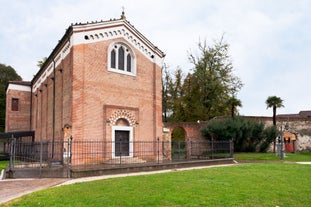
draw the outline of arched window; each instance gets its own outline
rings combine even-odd
[[[127,72],[131,72],[131,60],[132,58],[130,54],[128,54],[127,57]]]
[[[124,51],[123,46],[120,46],[118,50],[118,69],[120,70],[124,70],[124,61],[125,63],[124,58]]]
[[[131,48],[129,46],[122,42],[115,42],[110,45],[108,53],[108,71],[111,71],[128,75],[136,76],[136,64],[135,55]]]
[[[111,62],[111,68],[116,68],[116,53],[114,49],[111,51],[111,59],[110,64]]]

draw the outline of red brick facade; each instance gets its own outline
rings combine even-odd
[[[32,96],[25,100],[29,109],[31,101],[31,115],[28,111],[29,122],[26,128],[35,131],[36,140],[66,140],[71,136],[76,140],[113,141],[115,130],[130,130],[131,141],[152,141],[162,138],[162,105],[161,62],[164,54],[123,18],[118,20],[104,21],[97,23],[71,25],[61,40],[38,73],[32,81]],[[110,69],[112,59],[108,59],[115,44],[121,45],[125,52],[131,55],[131,60],[126,59],[124,64],[131,65],[131,72]],[[7,117],[8,129],[15,124],[14,129],[19,130],[18,119],[13,120],[12,115]],[[8,97],[21,92],[10,91]],[[25,119],[28,115],[23,114]],[[123,56],[117,56],[119,59]]]

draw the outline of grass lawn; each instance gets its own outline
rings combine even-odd
[[[119,178],[88,182],[52,188],[30,194],[10,202],[2,206],[95,206],[186,206],[250,206],[254,207],[273,206],[289,207],[310,206],[311,202],[311,165],[303,165],[291,163],[273,162],[253,164],[246,164],[224,167],[210,168],[198,170],[181,171],[159,174]]]
[[[9,161],[0,161],[0,173],[3,169],[7,168],[6,167],[9,163]]]
[[[285,161],[296,162],[301,161],[299,162],[307,161],[311,162],[311,152],[305,152],[303,153],[285,153],[285,157],[284,160],[280,160],[280,157],[275,155],[274,153],[235,153],[234,155],[234,159],[238,161],[280,161],[284,162]]]
[[[4,160],[7,159],[7,154],[0,153],[0,172],[4,169],[6,168],[7,164],[9,164],[9,160]]]

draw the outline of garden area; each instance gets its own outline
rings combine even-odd
[[[272,153],[237,153],[234,158],[241,163],[251,162],[246,164],[182,171],[178,170],[167,173],[108,179],[74,184],[51,188],[36,192],[11,201],[0,206],[262,206],[308,206],[311,202],[311,180],[310,175],[311,169],[311,165],[296,164],[296,162],[307,161],[311,162],[311,153],[286,154],[285,160],[281,160]]]

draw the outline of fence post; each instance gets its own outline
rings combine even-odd
[[[211,144],[212,144],[211,151],[211,159],[213,159],[214,145],[214,141],[212,137]]]
[[[186,144],[186,155],[188,160],[192,159],[191,158],[192,152],[192,142],[189,137],[188,139],[187,137]]]
[[[234,148],[233,140],[230,140],[230,158],[233,158]]]
[[[158,151],[158,165],[160,161],[160,148],[159,141],[159,137],[157,137]]]
[[[9,178],[13,178],[14,176],[14,172],[13,168],[14,168],[13,164],[15,153],[15,139],[13,135],[12,136],[10,142],[10,158],[9,167],[8,176]]]
[[[180,160],[180,152],[181,148],[180,145],[180,141],[176,142],[178,143],[178,160]]]
[[[119,147],[120,159],[120,168],[122,165],[122,140],[120,137],[119,143]]]
[[[72,142],[73,138],[71,135],[70,138],[68,140],[68,151],[69,155],[68,156],[70,157],[68,157],[69,173],[69,178],[73,177],[72,176]],[[67,173],[67,178],[68,176],[68,171]]]
[[[39,174],[39,178],[42,178],[42,166],[43,158],[42,160],[43,156],[43,142],[41,139],[40,144],[40,165]]]

